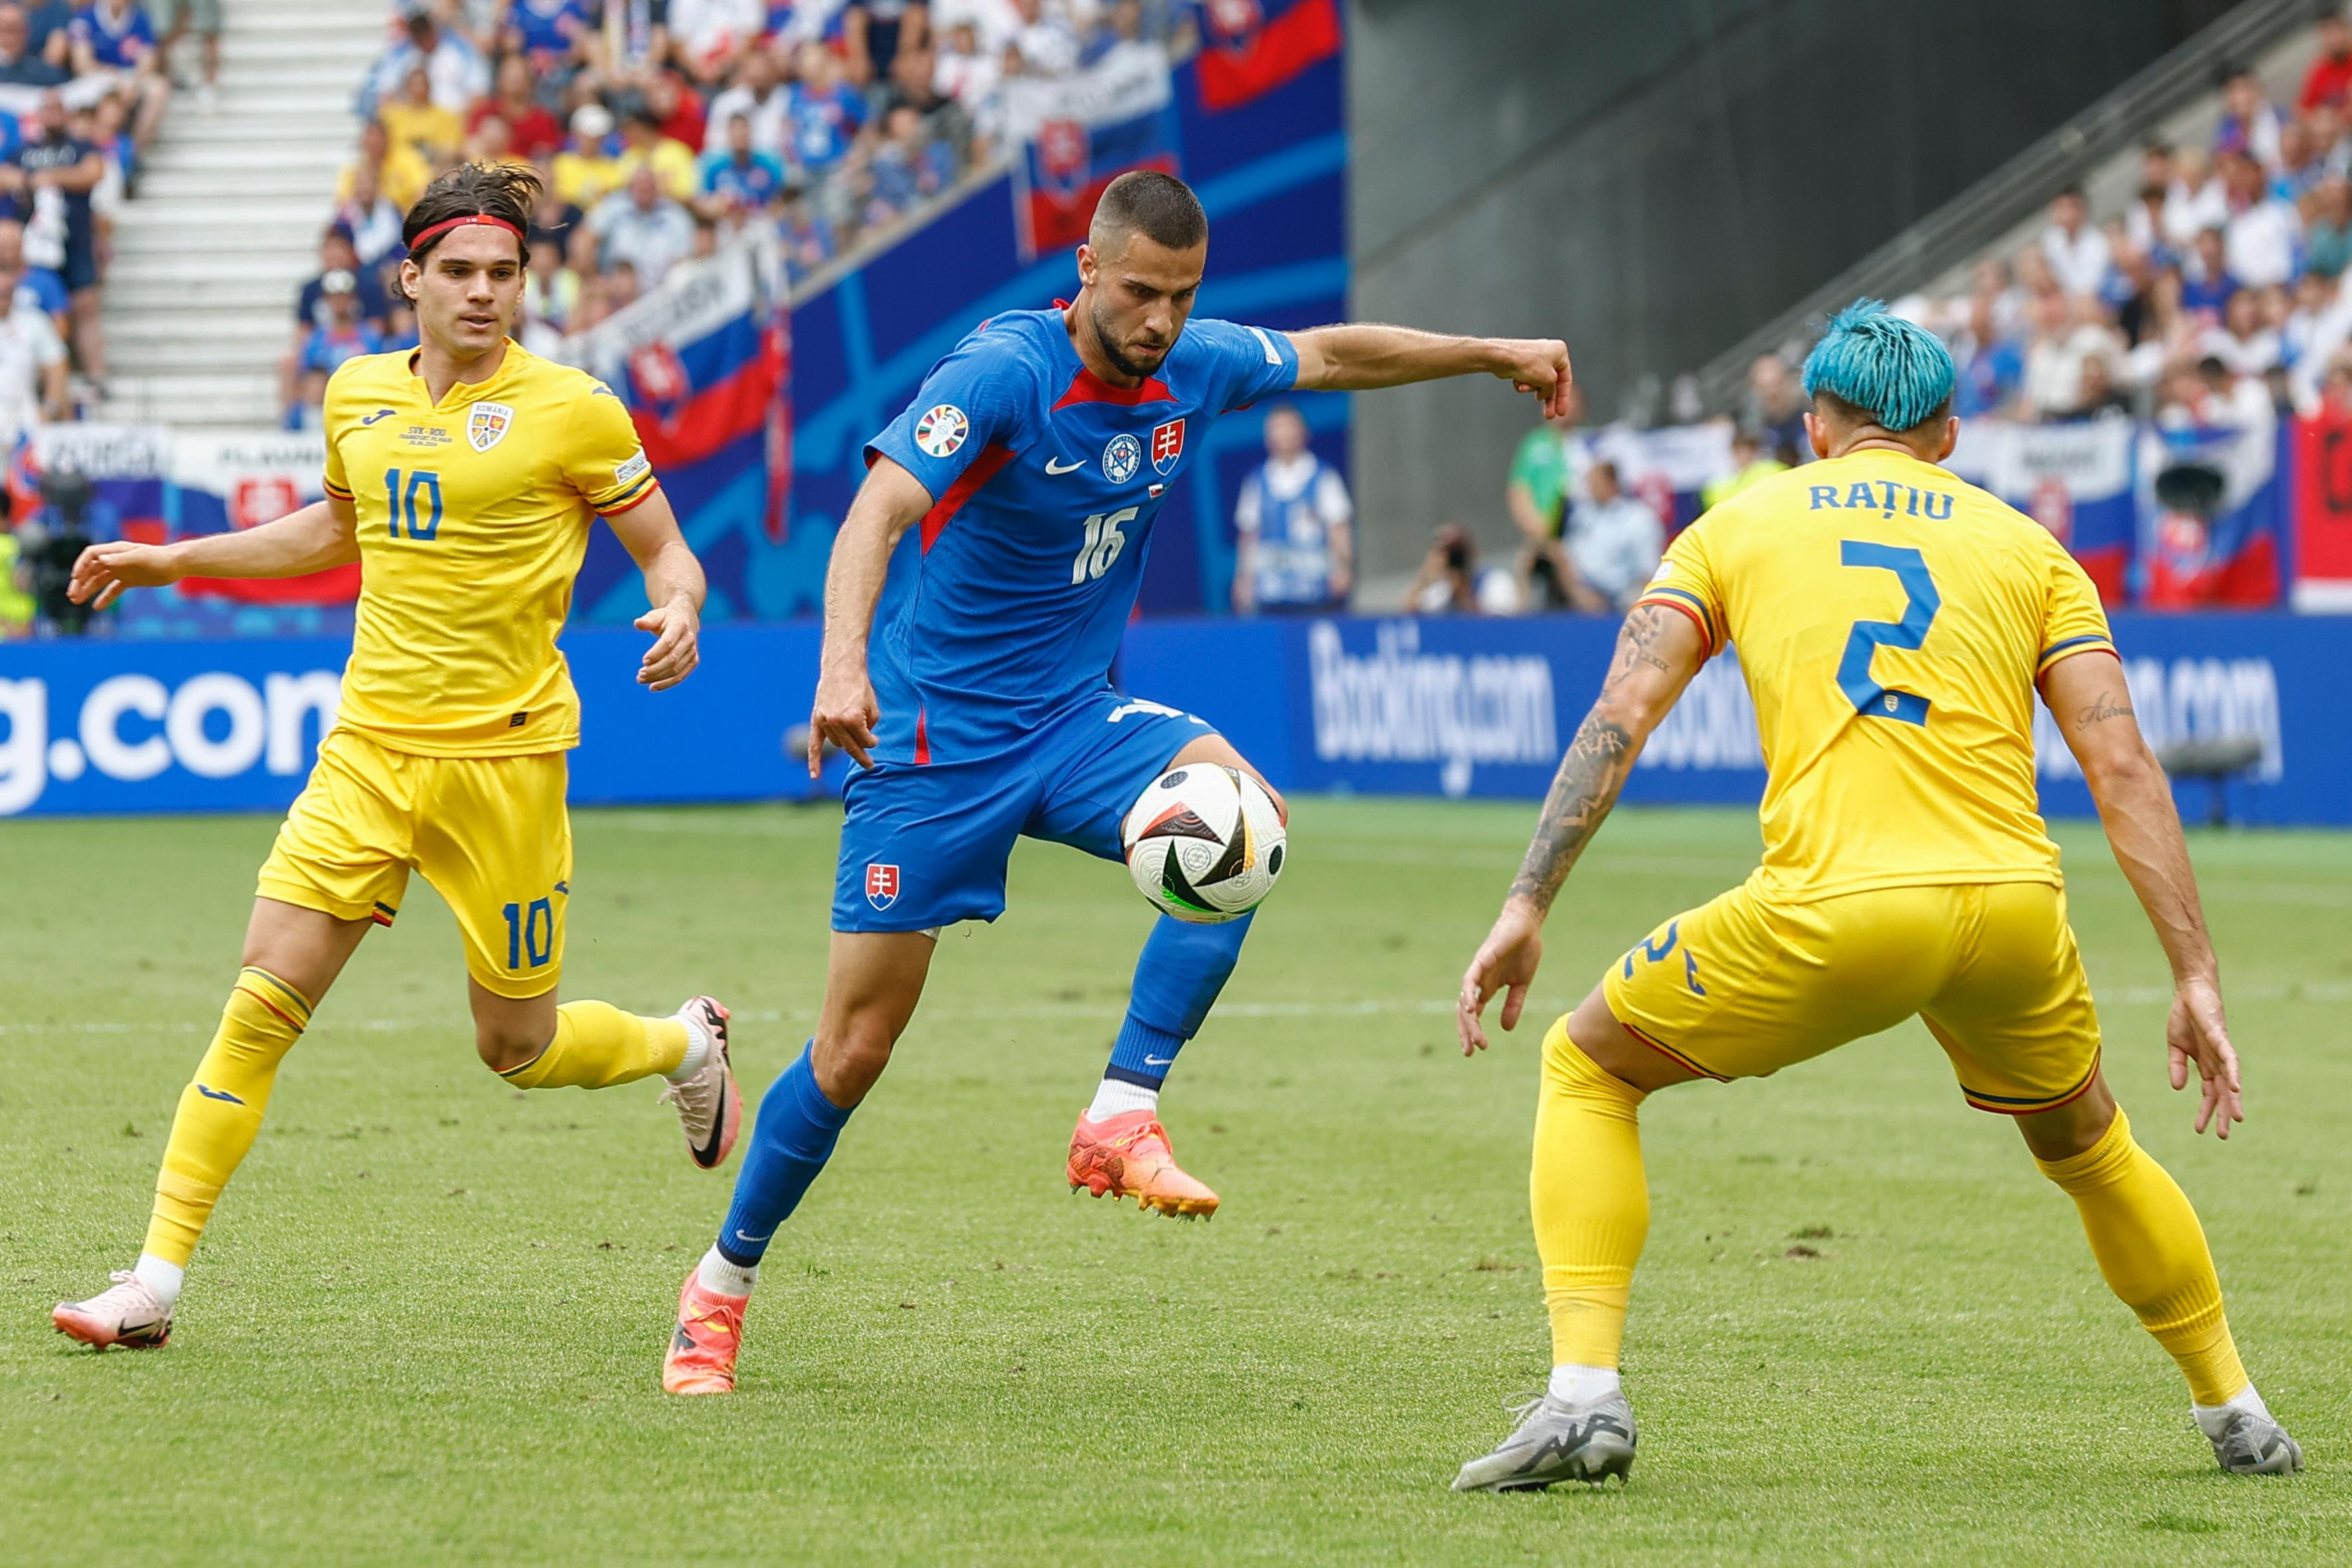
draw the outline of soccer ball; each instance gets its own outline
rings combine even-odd
[[[1254,777],[1233,767],[1194,763],[1173,769],[1148,787],[1125,819],[1121,832],[1128,865],[1138,888],[1160,911],[1192,923],[1222,923],[1250,912],[1270,893],[1286,862],[1286,832],[1272,797]]]

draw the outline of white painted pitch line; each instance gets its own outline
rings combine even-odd
[[[1523,849],[1500,844],[1491,850],[1310,839],[1312,856],[1342,863],[1459,868],[1507,872],[1515,867]],[[833,818],[802,820],[773,816],[712,819],[675,818],[656,813],[615,813],[596,817],[593,823],[634,831],[705,836],[793,838],[820,837],[838,827]],[[2200,877],[2200,889],[2206,897],[2352,909],[2352,885],[2236,879],[2220,875]],[[1584,856],[1579,864],[1614,875],[1648,871],[1742,879],[1756,868],[1753,858],[1597,852]],[[2104,878],[2076,879],[2069,889],[2125,890],[2125,884]]]

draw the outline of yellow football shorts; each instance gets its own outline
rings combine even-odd
[[[2013,1116],[2052,1109],[2084,1091],[2096,1071],[2101,1047],[2097,1020],[2060,888],[2043,882],[1894,888],[1797,903],[1769,902],[1743,885],[1664,923],[1608,971],[1602,984],[1612,1015],[1643,1041],[1693,1070],[1720,1079],[1765,1075],[1919,1015],[1945,1050],[1969,1105]]]
[[[566,805],[567,761],[564,752],[478,758],[431,757],[393,751],[352,731],[337,730],[322,741],[312,773],[284,823],[258,878],[258,895],[348,920],[372,918],[388,926],[396,914],[412,868],[418,870],[450,906],[464,937],[468,973],[486,989],[511,999],[541,995],[556,986],[562,958],[573,851]]]

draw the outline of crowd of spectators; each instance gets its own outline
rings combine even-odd
[[[1896,307],[1947,338],[1960,373],[1956,412],[2053,422],[2133,414],[2165,425],[2244,426],[2282,410],[2352,409],[2352,291],[2344,282],[2352,256],[2352,24],[2333,15],[2318,23],[2318,51],[2293,103],[2273,103],[2252,71],[2230,76],[2210,144],[2181,146],[2153,141],[2142,149],[2137,191],[2125,210],[2097,221],[2079,188],[2053,201],[2046,228],[2013,255],[1979,261],[1966,294],[1946,299],[1913,298]]]
[[[320,273],[304,287],[282,380],[289,426],[315,423],[327,375],[351,355],[414,342],[414,321],[394,288],[404,211],[436,174],[466,159],[529,163],[548,187],[532,225],[524,342],[542,353],[659,287],[672,269],[757,225],[774,234],[790,279],[796,283],[940,195],[1002,142],[1007,83],[1078,71],[1125,40],[1169,37],[1184,7],[1166,0],[425,0],[394,15],[393,41],[362,84],[360,153],[341,178],[321,247]]]
[[[8,305],[0,318],[0,450],[7,449],[39,420],[60,418],[104,395],[107,367],[100,305],[114,218],[138,181],[140,165],[173,95],[168,47],[192,29],[203,39],[205,76],[196,88],[200,107],[211,109],[220,21],[216,3],[166,0],[162,31],[138,0],[47,1],[30,5],[0,2],[0,276],[7,280]]]

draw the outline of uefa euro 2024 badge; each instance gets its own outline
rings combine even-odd
[[[952,404],[943,404],[933,407],[921,416],[915,426],[914,434],[916,444],[926,454],[935,458],[945,458],[956,451],[964,442],[969,433],[969,421],[963,410]]]

